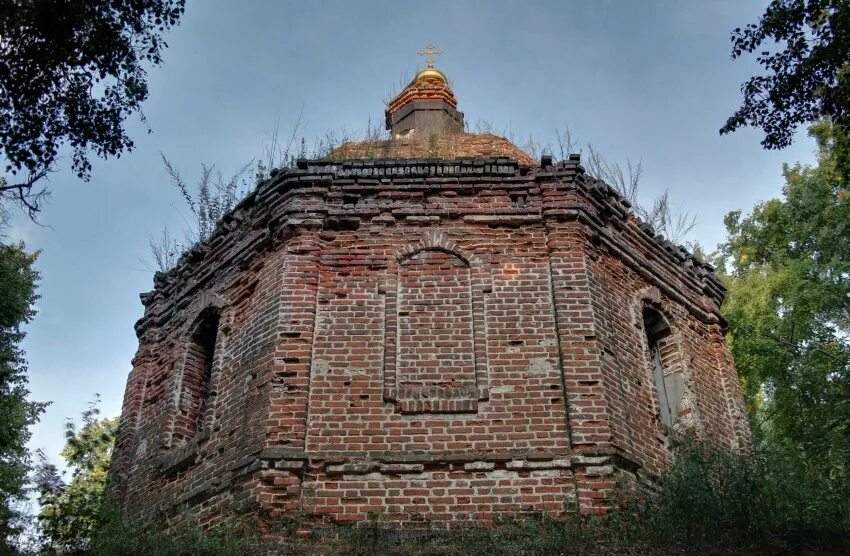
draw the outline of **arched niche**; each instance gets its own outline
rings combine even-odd
[[[202,311],[195,320],[185,339],[185,348],[182,365],[178,404],[173,429],[173,441],[177,443],[191,440],[196,437],[203,428],[203,420],[214,396],[211,387],[212,378],[219,355],[221,315],[219,308],[211,307]]]
[[[386,280],[382,290],[385,295],[384,399],[394,403],[400,413],[460,413],[477,411],[478,402],[488,398],[485,328],[486,308],[485,296],[489,291],[489,278],[483,263],[479,258],[468,256],[442,234],[438,232],[426,235],[419,244],[405,247],[389,265]]]

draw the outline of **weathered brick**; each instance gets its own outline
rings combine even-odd
[[[622,197],[585,174],[577,159],[542,167],[496,158],[306,161],[264,183],[234,210],[213,238],[183,257],[175,270],[156,276],[154,290],[142,297],[146,312],[136,326],[140,343],[126,391],[110,486],[122,508],[143,521],[180,506],[207,526],[248,511],[269,517],[300,509],[320,521],[360,520],[377,510],[393,521],[486,521],[501,513],[524,511],[601,513],[610,506],[618,473],[651,478],[669,465],[669,442],[684,433],[735,450],[748,450],[749,434],[734,365],[723,342],[722,286],[707,266],[656,237],[632,215]],[[669,325],[657,343],[664,375],[681,378],[680,411],[672,429],[662,427],[642,311],[649,307]],[[196,336],[197,325],[212,313],[218,319],[213,358]]]

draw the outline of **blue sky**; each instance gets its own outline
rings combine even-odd
[[[723,214],[781,194],[783,162],[814,162],[812,141],[801,132],[793,146],[781,152],[762,151],[759,132],[748,130],[721,137],[717,131],[740,101],[739,85],[756,70],[752,60],[730,61],[729,32],[758,18],[767,2],[735,0],[707,2],[654,1],[470,2],[314,2],[189,0],[182,24],[169,33],[164,66],[150,71],[150,98],[144,108],[152,134],[136,119],[127,124],[137,148],[119,159],[96,162],[90,183],[79,182],[68,170],[69,160],[51,177],[52,201],[42,214],[43,228],[18,218],[9,234],[42,251],[37,266],[42,275],[38,313],[26,340],[33,399],[53,401],[33,433],[32,448],[42,448],[58,463],[65,417],[76,417],[97,391],[105,415],[118,415],[131,359],[137,346],[132,324],[143,314],[138,294],[152,288],[152,273],[144,270],[139,258],[149,258],[148,239],[166,225],[178,232],[183,225],[178,196],[162,167],[160,151],[167,155],[191,183],[203,161],[230,173],[262,152],[277,121],[287,133],[303,108],[302,134],[310,138],[338,129],[362,130],[369,120],[383,122],[383,100],[424,62],[415,53],[430,42],[445,51],[436,64],[451,78],[460,107],[470,124],[480,120],[543,143],[554,141],[554,130],[568,123],[574,135],[591,142],[610,159],[643,161],[642,197],[648,201],[667,188],[676,208],[697,214],[697,225],[689,237],[711,248],[724,238]]]

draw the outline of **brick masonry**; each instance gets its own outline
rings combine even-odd
[[[725,291],[710,268],[637,221],[624,200],[603,183],[586,176],[576,156],[559,164],[521,165],[513,158],[305,161],[263,183],[223,221],[213,238],[185,255],[174,270],[156,276],[154,290],[141,296],[146,311],[135,327],[141,343],[129,375],[110,479],[112,493],[130,515],[147,522],[167,516],[193,516],[204,526],[244,514],[272,521],[297,510],[322,523],[365,519],[372,511],[400,523],[483,523],[503,512],[605,512],[618,479],[653,477],[669,465],[671,446],[686,433],[735,451],[748,450],[750,439],[735,368],[723,340],[724,324],[718,310]],[[678,378],[673,427],[663,426],[643,313],[652,310],[666,323],[665,336],[657,342],[664,374]]]
[[[523,165],[532,166],[535,162],[529,155],[506,139],[492,134],[464,133],[422,135],[386,140],[374,140],[347,142],[334,149],[329,155],[329,159],[342,161],[352,159],[414,159],[429,158],[452,159],[458,157],[511,158]]]

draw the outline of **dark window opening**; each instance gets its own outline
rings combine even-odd
[[[674,363],[675,353],[675,347],[672,341],[671,331],[666,319],[660,312],[650,307],[645,307],[643,311],[644,327],[647,339],[652,376],[659,404],[660,419],[666,427],[671,428],[678,412],[678,400],[670,390],[678,390],[673,383],[678,380],[678,375],[671,374],[671,367]]]
[[[213,311],[202,316],[190,338],[184,362],[183,379],[183,386],[181,398],[180,411],[175,424],[175,438],[179,440],[189,440],[195,437],[203,427],[203,419],[209,405],[211,393],[210,386],[215,358],[217,338],[219,323],[219,315]]]

